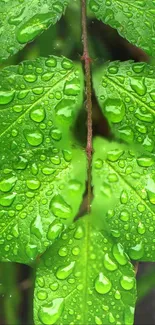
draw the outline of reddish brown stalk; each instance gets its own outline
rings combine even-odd
[[[87,21],[86,4],[86,0],[81,0],[82,20],[82,33],[83,51],[83,55],[81,59],[84,61],[85,77],[85,89],[86,99],[87,119],[87,143],[86,150],[88,162],[88,191],[87,208],[87,212],[89,213],[91,209],[91,173],[92,153],[92,101],[91,80],[91,59],[89,55],[88,45],[87,28]]]

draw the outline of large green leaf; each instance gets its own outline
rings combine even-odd
[[[120,63],[119,61],[114,62],[108,63],[94,75],[94,88],[102,111],[108,120],[117,137],[129,143],[134,143],[138,145],[142,145],[142,149],[153,153],[155,149],[154,146],[155,110],[155,67],[144,63],[133,63],[132,61]]]
[[[48,28],[51,24],[55,24],[60,18],[64,11],[69,1],[70,0],[57,0],[59,1],[51,0],[33,0],[21,0],[23,1],[15,0],[9,1],[2,1],[0,9],[0,19],[1,23],[0,36],[0,41],[1,45],[0,52],[0,61],[4,60],[24,47],[27,43],[31,41],[42,32]]]
[[[38,254],[44,251],[49,244],[59,235],[63,227],[63,221],[69,223],[77,213],[84,189],[86,174],[86,159],[84,151],[76,145],[69,129],[73,124],[82,100],[83,86],[83,78],[81,69],[77,68],[71,61],[65,58],[49,57],[25,62],[19,65],[6,68],[0,73],[0,118],[1,122],[0,137],[0,234],[0,259],[27,263],[36,258]]]
[[[91,222],[90,216],[81,219],[68,230],[62,234],[60,239],[51,246],[43,255],[37,268],[36,284],[34,295],[34,320],[36,325],[43,324],[47,325],[58,324],[104,324],[129,325],[133,324],[134,307],[136,295],[134,273],[132,266],[123,250],[122,246],[117,244],[104,231],[99,231]]]
[[[153,0],[118,0],[89,0],[89,6],[99,20],[101,20],[105,23],[118,30],[119,34],[135,45],[141,48],[145,51],[150,55],[154,55],[155,53],[155,1]]]
[[[155,226],[155,157],[150,155],[142,154],[136,154],[127,147],[114,143],[110,143],[100,138],[96,138],[94,144],[95,153],[93,159],[93,175],[94,197],[92,205],[92,211],[93,215],[98,216],[101,225],[103,223],[108,232],[116,239],[118,243],[121,243],[130,258],[135,260],[150,261],[155,261],[155,240],[154,236]]]

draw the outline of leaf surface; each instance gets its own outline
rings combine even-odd
[[[60,18],[64,11],[69,1],[70,0],[61,0],[57,1],[53,0],[39,0],[41,1],[33,0],[26,0],[22,1],[14,0],[12,1],[2,1],[0,11],[1,30],[0,37],[1,48],[0,49],[0,61],[3,61],[9,57],[9,56],[14,54],[25,46],[29,42],[33,40],[41,33],[48,28],[51,24],[55,24]]]
[[[131,144],[136,144],[137,146],[141,146],[143,151],[155,152],[154,144],[155,112],[155,67],[144,63],[135,63],[131,61],[121,63],[118,61],[115,62],[108,63],[94,75],[94,86],[98,101],[102,110],[117,138]]]
[[[94,13],[96,17],[117,30],[121,36],[125,38],[130,42],[135,45],[141,48],[145,51],[150,55],[154,56],[155,52],[155,40],[154,36],[155,32],[155,2],[151,0],[129,0],[102,0],[104,1],[96,0],[89,0],[89,7]]]
[[[65,58],[50,57],[46,58],[40,58],[34,61],[27,61],[19,65],[6,68],[0,73],[1,88],[0,93],[0,117],[1,121],[0,140],[0,216],[0,259],[27,263],[35,259],[37,255],[43,252],[63,230],[63,225],[72,221],[78,210],[84,190],[86,175],[86,159],[84,151],[77,145],[70,131],[71,126],[73,126],[76,116],[81,105],[83,89],[83,78],[81,69],[76,67],[71,61]]]
[[[40,260],[37,270],[34,304],[34,318],[35,324],[70,324],[74,323],[79,324],[109,324],[113,323],[117,325],[123,324],[128,325],[133,323],[134,304],[136,296],[134,272],[133,268],[121,245],[117,245],[114,240],[107,236],[104,230],[99,232],[91,222],[90,216],[81,219],[72,226],[72,227],[62,234],[60,239],[51,246],[43,255]]]
[[[119,244],[120,242],[131,259],[145,261],[155,261],[155,241],[154,237],[155,223],[155,157],[150,155],[136,153],[129,148],[115,143],[110,143],[100,138],[95,138],[94,145],[95,153],[93,159],[93,173],[94,199],[92,203],[92,211],[93,215],[98,216],[101,226],[103,222],[105,228],[115,239]]]

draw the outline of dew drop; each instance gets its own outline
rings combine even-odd
[[[118,243],[114,245],[113,248],[113,255],[117,262],[121,265],[126,265],[128,261],[127,256],[124,252],[123,248],[121,244]]]
[[[0,105],[4,105],[8,104],[13,100],[15,93],[15,91],[0,91]]]
[[[43,231],[41,217],[39,214],[32,222],[30,227],[31,231],[31,233],[35,235],[38,239],[41,239],[42,237]]]
[[[39,123],[43,121],[45,117],[45,112],[44,108],[38,107],[39,108],[35,108],[31,110],[30,115],[31,119],[34,121]]]
[[[16,193],[12,193],[12,194],[1,195],[0,198],[0,205],[4,206],[2,207],[7,207],[11,206],[16,196]]]
[[[39,188],[41,184],[39,180],[35,179],[30,179],[26,181],[27,187],[31,190],[35,190]]]
[[[95,288],[97,292],[101,294],[105,294],[109,292],[111,289],[112,285],[109,279],[107,277],[106,278],[102,272],[100,272],[95,281]]]
[[[41,307],[38,314],[40,320],[43,324],[48,325],[52,325],[56,323],[61,316],[62,313],[64,308],[64,299],[62,298],[57,298],[53,300],[52,303],[41,306]]]
[[[142,242],[138,244],[137,244],[134,246],[130,247],[129,251],[128,252],[129,255],[131,259],[136,260],[142,258],[144,254],[144,248]]]
[[[117,123],[121,122],[125,114],[125,106],[122,100],[120,99],[108,98],[105,102],[104,106],[105,114],[108,120],[113,123]]]
[[[131,87],[138,95],[143,96],[145,95],[147,90],[145,85],[144,78],[142,80],[141,76],[140,78],[136,77],[138,78],[132,78],[131,81]]]
[[[50,209],[55,216],[58,217],[65,219],[69,218],[71,215],[72,210],[71,208],[62,197],[63,196],[57,195],[55,195],[52,199],[50,203]]]
[[[103,262],[106,269],[110,271],[113,271],[117,269],[118,268],[115,262],[110,258],[108,253],[106,253],[104,257],[104,258]]]
[[[61,280],[63,280],[67,278],[68,276],[72,274],[75,264],[75,262],[73,262],[69,263],[69,264],[65,266],[59,267],[56,273],[56,277]]]
[[[122,276],[121,281],[120,279],[120,283],[123,289],[128,290],[130,290],[134,287],[135,281],[133,277],[126,276]]]
[[[14,186],[17,180],[17,177],[14,176],[6,179],[3,179],[0,183],[0,190],[3,192],[7,192],[11,190]]]
[[[62,231],[63,229],[63,225],[59,220],[55,220],[51,223],[53,224],[50,224],[49,229],[48,227],[47,237],[49,240],[53,240],[57,238]]]
[[[25,130],[24,135],[29,144],[33,146],[39,146],[43,141],[43,136],[41,132],[37,131],[33,132],[26,131]]]

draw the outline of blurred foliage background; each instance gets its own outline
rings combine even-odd
[[[56,25],[52,26],[33,42],[28,44],[23,50],[5,62],[1,67],[1,69],[5,66],[16,64],[24,60],[31,60],[41,56],[55,55],[59,56],[63,55],[75,61],[80,61],[82,54],[81,29],[80,22],[81,17],[80,8],[80,0],[72,0],[63,17]],[[13,263],[1,263],[0,268],[0,325],[29,325],[33,324],[33,291],[35,275],[35,270],[27,266]],[[118,60],[122,61],[129,60],[149,62],[151,60],[142,50],[137,48],[119,36],[117,32],[110,27],[95,19],[92,13],[88,12],[88,21],[89,43],[90,55],[92,59],[92,70],[109,60]],[[155,324],[155,263],[140,263],[138,267],[137,277],[138,293],[138,297],[135,316],[135,321],[134,325]],[[103,117],[93,94],[93,131],[94,135],[100,135],[108,138],[112,138],[107,122]],[[86,141],[86,112],[83,106],[77,120],[75,134],[84,145]],[[80,211],[78,215],[81,215],[84,211]],[[82,210],[85,209],[84,204],[82,206]]]

